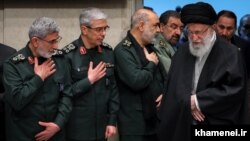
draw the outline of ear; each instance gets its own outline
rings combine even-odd
[[[32,37],[30,41],[31,43],[34,47],[38,47],[38,40],[40,40],[36,37]]]
[[[85,35],[87,34],[87,27],[83,25],[81,25],[80,28],[82,34]]]
[[[144,21],[140,21],[138,25],[138,27],[140,31],[144,31],[145,22]]]
[[[216,25],[217,27],[216,23],[212,25],[212,27],[215,31],[216,29]]]

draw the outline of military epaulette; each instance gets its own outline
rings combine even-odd
[[[63,56],[63,51],[58,49],[55,49],[53,55],[54,56]]]
[[[67,54],[67,53],[71,52],[71,51],[76,49],[76,46],[74,44],[70,44],[68,45],[62,49],[63,52]]]
[[[112,49],[113,49],[112,46],[111,46],[108,44],[104,42],[102,42],[102,46],[105,47]]]
[[[160,46],[165,46],[165,44],[163,40],[160,40],[159,43]]]
[[[126,39],[125,39],[123,43],[122,44],[127,47],[131,47],[132,42]]]
[[[14,63],[17,63],[22,61],[26,59],[26,58],[23,54],[19,54],[17,55],[13,57],[12,57],[11,61]]]

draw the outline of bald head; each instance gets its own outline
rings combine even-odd
[[[130,32],[141,46],[144,46],[150,43],[152,43],[155,36],[159,31],[159,19],[156,13],[151,10],[147,9],[140,9],[136,11],[135,12],[132,16],[131,21],[131,27]]]
[[[147,23],[150,19],[151,18],[158,18],[156,13],[151,10],[147,9],[139,9],[132,15],[131,22],[131,28],[134,28],[135,27],[141,22]]]

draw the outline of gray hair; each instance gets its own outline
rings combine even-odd
[[[32,37],[36,37],[45,38],[48,34],[58,32],[60,31],[59,27],[56,22],[52,19],[47,17],[40,17],[42,18],[37,18],[32,24],[29,30],[29,38],[31,39]]]
[[[131,20],[131,28],[135,27],[136,25],[142,21],[145,22],[149,21],[149,12],[151,12],[155,13],[154,11],[150,10],[143,8],[145,9],[140,9],[138,10],[132,15]]]
[[[105,19],[107,19],[107,16],[104,12],[97,8],[88,8],[84,10],[83,10],[79,17],[80,25],[82,25],[91,26],[91,22],[94,20]]]

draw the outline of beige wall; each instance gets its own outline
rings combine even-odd
[[[108,32],[105,41],[114,47],[122,38],[124,36],[125,36],[130,24],[130,18],[132,14],[135,10],[143,5],[143,0],[0,0],[0,42],[8,45],[17,49],[18,50],[26,45],[28,38],[28,33],[29,27],[36,17],[46,16],[54,18],[60,26],[61,28],[60,34],[63,38],[59,45],[62,47],[79,37],[80,33],[78,17],[82,9],[88,7],[97,7],[102,9],[109,17],[108,21],[111,28]],[[118,141],[118,135],[109,140],[112,141]]]
[[[0,0],[0,42],[6,44],[15,48],[19,49],[25,46],[28,40],[28,31],[29,27],[35,18],[43,16],[46,16],[54,18],[60,26],[61,28],[60,34],[63,38],[59,45],[62,47],[79,37],[80,33],[78,17],[82,9],[88,7],[97,7],[102,9],[109,17],[108,21],[111,28],[108,32],[105,41],[106,42],[113,46],[117,44],[126,33],[126,32],[129,27],[131,14],[133,13],[135,9],[143,6],[143,0],[42,0],[22,0],[24,1],[16,0]]]

